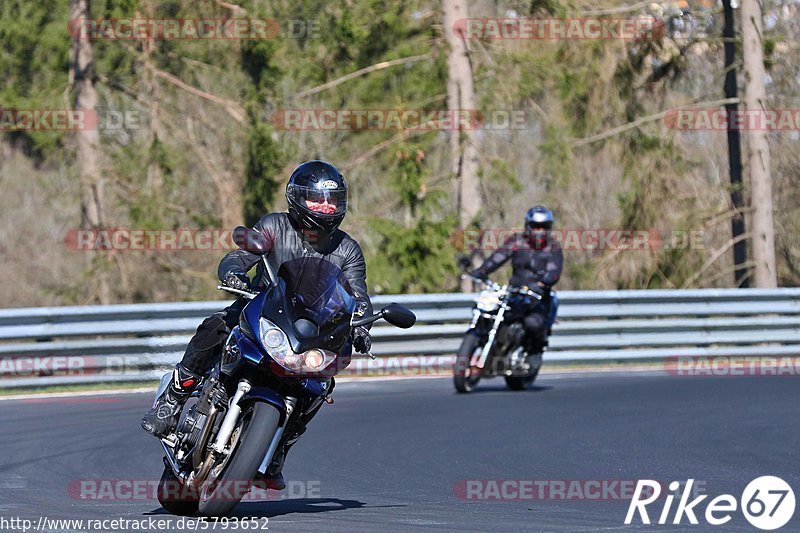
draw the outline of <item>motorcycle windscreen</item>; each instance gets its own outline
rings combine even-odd
[[[293,321],[303,318],[311,321],[317,326],[320,333],[332,327],[337,327],[344,322],[349,323],[356,306],[351,288],[341,269],[329,261],[320,258],[300,257],[283,263],[279,268],[278,277],[284,281],[287,306]]]

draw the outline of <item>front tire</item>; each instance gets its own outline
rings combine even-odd
[[[279,426],[280,414],[278,410],[269,404],[258,402],[253,405],[251,418],[223,470],[213,482],[206,482],[200,495],[199,511],[202,516],[223,516],[231,512],[248,491],[260,465]]]
[[[165,510],[176,515],[188,516],[197,513],[199,505],[198,496],[194,489],[183,484],[174,474],[170,467],[165,466],[157,490],[157,497],[159,502]]]
[[[474,333],[471,332],[466,334],[457,353],[454,369],[454,386],[459,393],[467,393],[471,392],[480,380],[480,371],[471,367],[471,361],[477,350],[481,348],[480,338]]]

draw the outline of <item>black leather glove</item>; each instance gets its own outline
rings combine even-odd
[[[543,297],[545,294],[547,289],[537,284],[532,287],[530,287],[530,291]]]
[[[371,348],[371,335],[365,326],[359,326],[355,328],[353,335],[353,346],[357,352],[364,354],[368,353]]]
[[[482,279],[480,280],[485,280],[487,277],[486,273],[479,268],[470,272],[469,275],[475,278]]]
[[[240,290],[251,290],[251,283],[249,278],[246,273],[239,270],[231,270],[226,273],[223,280],[224,284],[232,288]]]

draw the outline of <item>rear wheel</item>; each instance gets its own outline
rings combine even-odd
[[[505,376],[505,380],[508,387],[512,390],[518,391],[521,390],[525,390],[528,386],[534,382],[538,374],[539,370],[537,369],[527,376],[519,377],[521,376]]]
[[[251,484],[277,430],[280,420],[280,414],[277,409],[266,403],[256,402],[249,413],[242,414],[242,423],[235,431],[233,449],[228,460],[209,474],[210,479],[202,487],[199,504],[199,512],[205,516],[221,516],[229,514],[249,490]]]
[[[541,367],[541,353],[532,356],[528,356],[528,363],[532,369],[529,374],[522,376],[505,376],[505,380],[508,387],[512,390],[518,391],[527,389],[535,380]]]
[[[471,366],[471,362],[474,355],[482,348],[480,339],[475,333],[467,333],[462,341],[462,343],[457,353],[454,369],[454,386],[459,393],[466,393],[471,392],[480,379],[480,369]]]

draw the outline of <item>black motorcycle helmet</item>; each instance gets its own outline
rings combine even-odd
[[[537,205],[528,210],[525,216],[525,230],[535,249],[540,249],[545,248],[548,244],[549,233],[553,226],[554,218],[552,211],[541,205]]]
[[[347,186],[344,178],[335,166],[323,161],[315,160],[303,163],[294,170],[288,182],[286,189],[289,216],[296,227],[304,230],[319,231],[329,237],[338,227],[344,219],[347,209]]]

